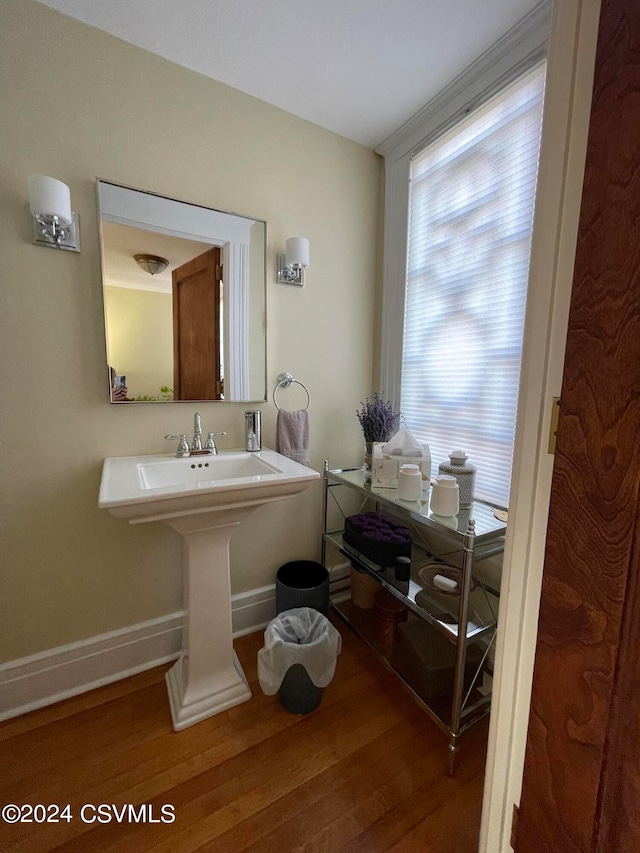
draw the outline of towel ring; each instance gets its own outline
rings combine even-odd
[[[276,408],[280,411],[281,409],[277,402],[277,392],[279,388],[287,388],[292,384],[298,384],[303,388],[307,395],[307,404],[305,408],[308,409],[310,405],[310,393],[307,387],[303,383],[298,380],[294,379],[290,373],[286,372],[278,375],[278,383],[274,389],[273,394],[273,401]]]

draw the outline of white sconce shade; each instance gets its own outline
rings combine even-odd
[[[44,175],[31,175],[28,179],[30,210],[33,219],[34,233],[34,244],[79,252],[79,232],[77,218],[71,207],[70,187],[58,180]]]
[[[285,243],[285,253],[278,253],[277,258],[277,279],[278,283],[302,286],[304,285],[304,271],[309,265],[309,239],[302,237],[293,237],[287,239]]]
[[[287,239],[285,245],[286,260],[287,266],[297,269],[306,269],[309,265],[309,240],[303,237],[293,237]]]
[[[40,175],[31,175],[29,179],[29,188],[30,210],[34,216],[39,215],[57,217],[61,223],[68,225],[72,222],[71,200],[69,187],[62,182],[51,177]]]

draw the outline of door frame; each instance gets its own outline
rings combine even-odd
[[[509,850],[513,807],[520,799],[532,682],[553,461],[548,446],[553,398],[560,395],[589,123],[600,5],[600,0],[555,0],[548,48],[547,75],[538,184],[532,241],[529,292],[536,294],[527,306],[508,528],[505,550],[496,653],[493,701],[489,736],[479,853],[505,853]]]

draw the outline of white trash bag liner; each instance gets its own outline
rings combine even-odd
[[[258,653],[258,676],[260,685],[265,695],[272,695],[278,692],[288,669],[296,663],[304,666],[310,679],[316,687],[322,688],[327,686],[334,676],[337,656],[341,650],[341,635],[322,613],[308,607],[289,609],[281,613],[267,625],[264,635],[264,646]]]

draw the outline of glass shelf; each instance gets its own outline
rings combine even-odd
[[[423,709],[442,731],[448,733],[451,722],[452,700],[451,689],[453,685],[436,696],[426,694],[424,684],[412,666],[400,666],[403,650],[399,645],[390,646],[380,641],[376,634],[374,611],[356,608],[349,598],[338,595],[330,599],[333,609],[373,650],[376,654],[397,676],[411,692]],[[460,734],[489,712],[491,700],[490,693],[474,689],[469,692],[467,703],[461,712]],[[465,678],[465,690],[470,688],[470,678]],[[398,673],[399,667],[404,674]]]
[[[412,555],[411,576],[409,582],[396,580],[394,567],[381,567],[367,558],[343,541],[341,533],[331,533],[326,535],[326,539],[368,575],[372,576],[384,587],[394,594],[419,616],[429,622],[452,641],[456,644],[458,637],[458,614],[460,598],[458,594],[448,594],[423,584],[419,576],[419,569],[425,564],[435,562],[424,554],[418,547],[414,547]],[[480,583],[475,582],[469,596],[469,618],[467,625],[466,638],[467,642],[475,642],[486,634],[490,634],[495,630],[496,618],[492,604],[484,588]]]
[[[494,507],[481,501],[474,501],[471,508],[460,510],[457,516],[446,518],[435,515],[428,510],[429,490],[424,490],[420,500],[413,502],[399,500],[397,489],[372,488],[370,484],[365,483],[363,467],[355,469],[338,469],[328,471],[329,486],[342,484],[358,491],[367,497],[394,512],[410,517],[414,522],[437,531],[441,534],[462,541],[468,530],[470,520],[475,521],[475,546],[498,539],[506,533],[506,524],[498,519],[493,513]]]

